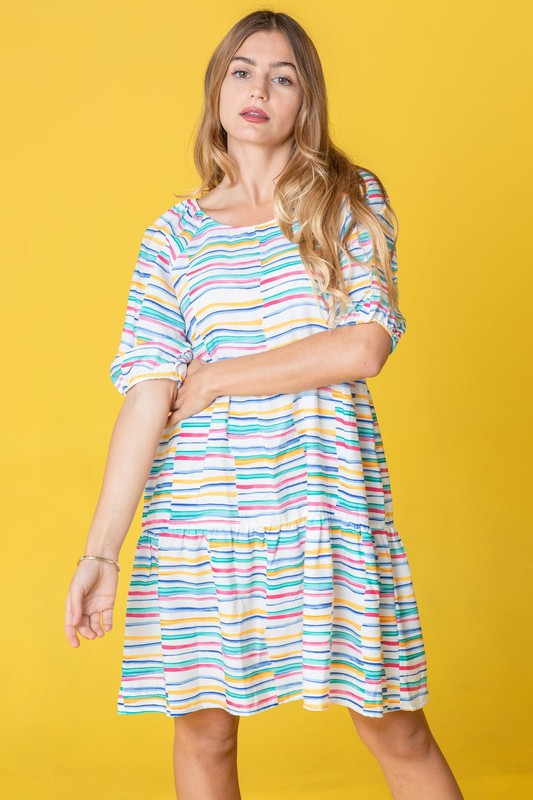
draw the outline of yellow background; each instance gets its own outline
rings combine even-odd
[[[383,372],[371,382],[390,470],[396,523],[409,555],[427,650],[430,699],[424,712],[467,798],[519,800],[533,795],[533,777],[528,766],[531,696],[531,631],[526,612],[531,582],[531,248],[531,7],[525,2],[391,0],[315,3],[304,0],[264,6],[294,15],[312,37],[321,56],[329,90],[332,136],[358,163],[375,171],[384,182],[401,225],[398,241],[400,300],[408,331]],[[200,110],[204,70],[211,53],[231,25],[261,4],[204,2],[4,2],[0,11],[2,90],[2,417],[3,517],[2,777],[7,798],[173,799],[172,720],[164,715],[118,716],[116,709],[128,576],[140,527],[140,508],[121,552],[121,569],[113,632],[73,650],[63,632],[66,593],[92,517],[100,486],[111,431],[122,401],[107,373],[118,344],[131,273],[144,229],[198,180],[192,161],[192,132]],[[314,715],[295,701],[241,721],[239,747],[241,786],[246,800],[326,799],[378,800],[390,796],[378,765],[357,736],[347,711],[338,705]]]

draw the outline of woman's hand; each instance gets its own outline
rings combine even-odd
[[[208,374],[211,364],[200,359],[193,359],[188,363],[186,376],[177,393],[177,397],[170,409],[170,413],[166,425],[173,424],[191,416],[209,406],[217,396],[209,386]]]
[[[89,560],[84,560],[79,563],[69,588],[66,606],[65,631],[70,644],[74,647],[79,647],[80,642],[77,636],[77,630],[85,639],[92,639],[105,636],[103,628],[108,631],[112,628],[112,613],[116,596],[118,581],[118,573],[116,567],[111,563]],[[99,620],[102,613],[102,626]]]

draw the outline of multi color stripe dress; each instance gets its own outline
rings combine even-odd
[[[428,700],[424,643],[408,558],[394,522],[387,464],[373,401],[366,380],[358,379],[298,392],[269,394],[266,374],[264,396],[219,396],[204,410],[164,429],[144,491],[141,531],[136,546],[127,601],[118,713],[163,712],[172,717],[212,706],[236,715],[250,715],[289,701],[301,700],[305,709],[319,711],[336,702],[373,718],[390,711],[420,709]],[[193,357],[209,361],[235,358],[282,346],[327,329],[327,306],[316,295],[297,248],[282,233],[275,220],[256,225],[232,226],[217,222],[201,209],[196,199],[188,198],[170,207],[145,231],[134,270],[119,347],[110,367],[111,380],[121,394],[140,381],[167,377],[181,385]],[[368,268],[373,246],[368,231],[358,223],[350,238],[351,259],[340,258],[351,301],[338,326],[376,321],[390,333],[393,351],[407,326],[403,315],[388,308],[386,279]],[[371,171],[361,170],[366,183],[366,202],[379,219],[392,246],[392,228],[380,189]],[[397,283],[396,253],[392,268]]]

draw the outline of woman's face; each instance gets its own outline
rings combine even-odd
[[[230,139],[270,147],[282,144],[292,137],[295,122],[303,97],[302,88],[296,72],[294,54],[285,36],[278,32],[259,31],[250,35],[236,52],[221,85],[219,109],[221,123],[228,136],[228,150],[231,145]],[[254,121],[258,117],[242,116],[243,109],[256,106],[269,118],[265,121]]]

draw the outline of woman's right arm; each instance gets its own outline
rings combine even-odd
[[[84,554],[99,555],[116,560],[132,521],[147,480],[163,430],[167,422],[168,414],[176,393],[176,382],[159,378],[139,382],[127,391],[112,433],[100,494],[89,531]]]
[[[140,381],[127,391],[112,433],[100,494],[89,530],[85,548],[79,555],[96,555],[118,560],[120,549],[129,529],[148,478],[160,439],[177,392],[177,383],[172,380],[160,378]],[[76,648],[79,644],[75,628],[86,638],[104,635],[100,622],[102,612],[104,628],[110,629],[118,576],[115,565],[93,560],[84,560],[79,563],[69,588],[65,626],[68,641]]]

